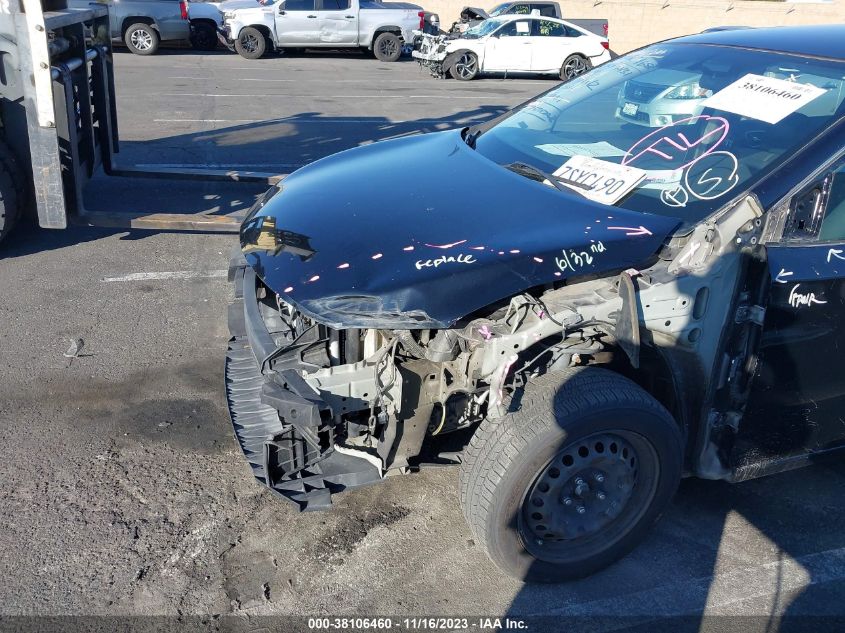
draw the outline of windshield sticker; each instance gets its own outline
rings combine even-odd
[[[608,205],[613,205],[641,182],[646,176],[646,172],[641,169],[629,167],[587,156],[573,156],[554,172],[554,176],[558,177],[562,184],[576,191],[588,199]]]
[[[724,88],[704,101],[701,105],[708,107],[775,124],[826,92],[824,89],[808,84],[752,74],[748,74]]]
[[[727,136],[730,128],[729,122],[725,118],[699,115],[682,119],[658,129],[639,140],[629,149],[622,161],[622,165],[629,165],[645,157],[655,157],[670,164],[666,167],[683,169],[702,157],[716,150]],[[706,150],[701,155],[686,162],[688,151],[699,146],[706,146]],[[695,123],[700,132],[689,129]]]
[[[566,156],[573,156],[578,155],[592,157],[608,157],[623,156],[627,153],[623,150],[605,141],[600,142],[579,144],[559,143],[537,145],[536,148],[544,152],[555,155]]]
[[[658,189],[665,190],[673,187],[680,183],[683,177],[683,170],[678,169],[672,170],[646,170],[646,178],[640,186],[641,189]]]
[[[695,197],[701,200],[713,200],[729,192],[738,182],[738,160],[732,153],[725,151],[717,151],[704,156],[696,161],[688,168],[684,178],[686,189]]]
[[[523,21],[519,21],[515,23],[516,31],[518,33],[529,33],[530,29],[528,23]]]

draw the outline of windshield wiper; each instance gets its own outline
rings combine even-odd
[[[548,182],[554,186],[558,190],[566,193],[574,191],[580,194],[584,191],[590,191],[591,187],[578,182],[550,174],[532,165],[521,162],[508,163],[504,167],[521,175],[531,178],[540,182]]]
[[[469,127],[465,128],[462,132],[463,139],[470,148],[475,149],[476,140],[482,132],[479,125]]]
[[[529,164],[521,162],[514,162],[509,164],[504,165],[504,167],[519,174],[530,178],[539,182],[545,182],[547,181],[560,191],[565,192],[570,191],[559,180],[557,177]]]

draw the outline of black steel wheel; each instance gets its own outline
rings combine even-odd
[[[454,79],[468,81],[473,79],[478,75],[479,69],[479,64],[477,55],[470,51],[459,51],[449,69],[450,74]]]
[[[132,53],[140,55],[151,55],[156,53],[159,47],[160,39],[158,31],[149,24],[143,23],[136,23],[129,26],[124,33],[124,42]]]
[[[402,52],[402,43],[400,38],[396,35],[392,33],[381,33],[376,38],[373,45],[373,53],[378,60],[386,62],[394,62],[398,60]]]
[[[582,577],[602,569],[630,551],[644,538],[675,492],[681,476],[683,445],[680,430],[671,415],[650,395],[633,382],[613,372],[592,367],[581,367],[537,377],[513,395],[512,409],[503,419],[483,421],[466,450],[461,470],[461,499],[466,517],[479,543],[502,570],[523,581],[556,582]]]
[[[264,55],[267,49],[267,40],[264,34],[254,27],[245,27],[240,33],[235,43],[235,49],[241,56],[247,59],[259,59]]]
[[[561,67],[559,75],[561,80],[567,81],[568,80],[578,76],[591,69],[592,67],[590,60],[579,54],[572,54],[565,59]]]

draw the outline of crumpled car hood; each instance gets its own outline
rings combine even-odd
[[[618,270],[642,263],[654,255],[679,220],[610,207],[562,192],[501,167],[466,145],[457,130],[385,141],[335,154],[298,170],[256,203],[241,228],[241,246],[250,265],[271,289],[312,317],[335,328],[362,327],[399,328],[449,327],[459,319],[494,302],[541,284],[559,281],[571,276]]]

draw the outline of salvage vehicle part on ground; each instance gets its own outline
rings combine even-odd
[[[230,268],[235,290],[226,367],[227,397],[237,438],[260,483],[304,509],[327,508],[333,494],[431,463],[461,461],[460,498],[476,541],[504,571],[524,580],[557,581],[588,575],[621,557],[641,540],[669,502],[682,475],[737,481],[806,464],[845,446],[841,417],[845,388],[837,369],[845,360],[845,25],[715,32],[655,44],[602,65],[483,125],[381,142],[326,158],[297,171],[258,202],[241,228],[241,247]],[[618,113],[617,96],[628,81],[661,84],[670,71],[709,92],[699,113],[654,129],[632,124]],[[473,434],[462,454],[437,449],[439,436]]]
[[[7,238],[17,218],[30,214],[42,228],[63,229],[71,222],[96,226],[165,230],[236,231],[241,222],[227,215],[91,212],[85,205],[84,187],[101,168],[105,175],[126,177],[229,181],[269,184],[279,182],[281,176],[231,170],[202,170],[150,169],[117,164],[119,141],[111,44],[114,26],[106,4],[93,3],[82,8],[68,8],[62,0],[45,0],[46,9],[36,0],[0,4],[0,54],[4,61],[4,72],[0,87],[0,239]]]
[[[597,36],[566,21],[533,15],[525,17],[506,15],[488,19],[471,28],[461,37],[425,34],[415,30],[413,57],[435,77],[442,78],[447,73],[456,80],[472,80],[481,73],[521,73],[556,74],[563,80],[569,80],[611,59],[607,38]]]
[[[247,59],[256,59],[273,50],[316,48],[359,48],[371,52],[378,60],[393,62],[399,59],[405,45],[411,46],[414,30],[437,32],[438,17],[414,4],[402,2],[382,2],[373,0],[290,0],[275,3],[269,2],[262,6],[229,8],[229,3],[222,4],[224,23],[219,32],[220,41]]]

